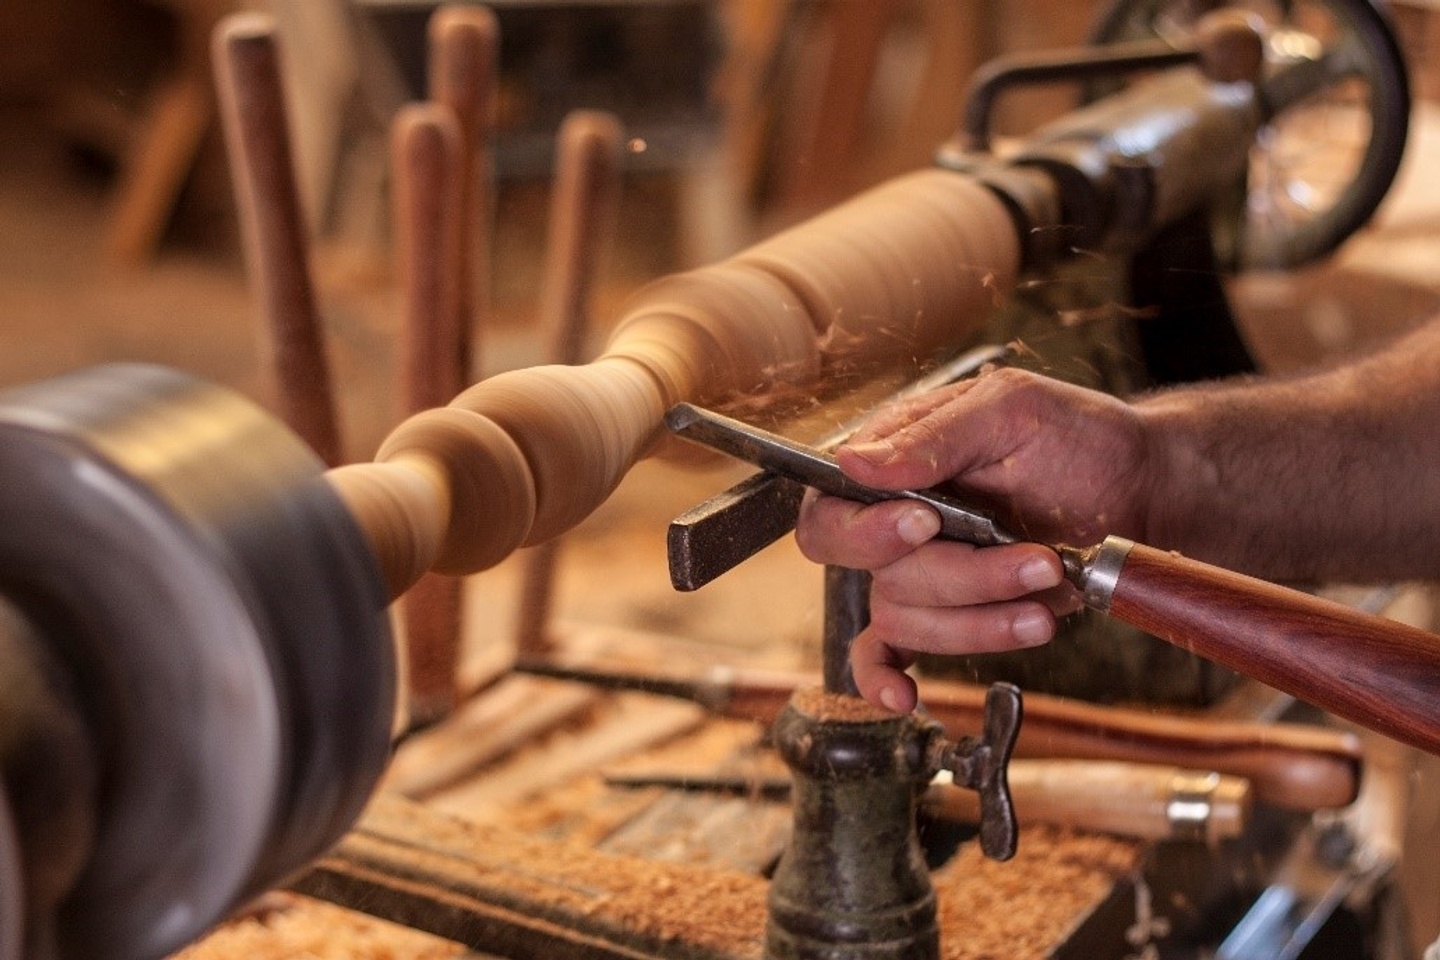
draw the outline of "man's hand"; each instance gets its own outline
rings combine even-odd
[[[948,481],[996,506],[1013,531],[1036,542],[984,548],[934,540],[940,520],[928,507],[902,500],[866,506],[812,493],[805,499],[796,533],[802,552],[816,562],[872,571],[871,624],[852,645],[852,665],[859,690],[868,700],[901,713],[915,708],[916,686],[903,672],[919,652],[966,653],[997,651],[1043,644],[1053,636],[1057,616],[1078,609],[1078,597],[1064,582],[1060,558],[1045,543],[1091,544],[1112,533],[1144,540],[1153,481],[1146,431],[1133,408],[1114,398],[1016,370],[1003,369],[940,390],[880,413],[836,453],[842,469],[855,480],[882,489],[924,488]]]

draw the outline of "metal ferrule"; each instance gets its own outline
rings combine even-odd
[[[1166,813],[1174,838],[1178,839],[1205,840],[1211,818],[1217,789],[1220,783],[1220,774],[1212,772],[1198,772],[1177,775],[1172,785],[1172,793],[1166,805]]]
[[[1135,545],[1130,540],[1115,536],[1109,536],[1100,544],[1087,553],[1080,575],[1079,584],[1085,604],[1101,613],[1108,612],[1119,577],[1130,550]]]

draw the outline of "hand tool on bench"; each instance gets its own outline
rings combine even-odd
[[[1015,756],[1137,762],[1215,771],[1249,780],[1256,802],[1301,811],[1337,808],[1351,803],[1359,790],[1362,756],[1358,738],[1346,730],[1301,724],[1221,721],[1090,704],[1027,691],[1025,698],[1025,717],[1015,749]],[[801,672],[721,668],[703,674],[629,670],[617,664],[592,661],[574,663],[525,661],[516,670],[590,683],[616,689],[634,689],[692,700],[721,715],[770,723],[795,691],[815,683],[814,676]],[[955,737],[982,724],[985,688],[973,684],[921,679],[920,696],[925,710]]]
[[[1053,545],[1065,565],[1067,578],[1081,593],[1085,604],[1364,726],[1433,753],[1440,753],[1440,638],[1419,629],[1352,610],[1343,605],[1113,536],[1087,548]],[[831,455],[689,404],[678,404],[667,413],[666,424],[676,434],[789,477],[825,493],[867,503],[904,498],[927,504],[941,516],[941,537],[987,546],[1016,542],[1019,538],[1002,527],[994,516],[941,489],[886,491],[862,485],[845,476]]]
[[[1188,839],[1213,843],[1241,835],[1248,823],[1251,804],[1250,784],[1241,777],[1153,764],[1070,760],[1012,760],[1007,767],[1008,785],[1020,825],[1042,822],[1149,840]],[[631,788],[655,787],[787,801],[792,788],[789,776],[696,776],[670,771],[603,774],[607,785]],[[961,823],[978,823],[981,810],[977,793],[956,787],[948,771],[940,771],[921,795],[921,809],[933,818]]]

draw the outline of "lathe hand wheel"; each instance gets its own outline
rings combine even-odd
[[[322,474],[320,461],[278,422],[236,394],[158,367],[102,367],[0,395],[0,594],[65,673],[99,775],[93,838],[79,874],[51,907],[55,957],[154,960],[186,944],[254,895],[285,878],[336,841],[360,813],[388,758],[395,672],[379,573],[359,530]],[[44,766],[6,784],[11,801],[56,785]],[[5,838],[0,827],[0,878],[6,878]],[[0,889],[0,925],[3,921],[10,889]],[[22,845],[36,840],[34,828],[18,837]]]
[[[1265,24],[1265,67],[1262,96],[1272,120],[1262,129],[1252,154],[1244,213],[1233,261],[1240,269],[1287,269],[1325,257],[1371,217],[1395,177],[1407,137],[1410,100],[1404,61],[1386,16],[1367,0],[1119,0],[1098,20],[1091,42],[1104,43],[1148,37],[1179,37],[1189,33],[1200,16],[1221,6],[1254,12]]]

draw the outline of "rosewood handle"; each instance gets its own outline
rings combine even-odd
[[[1219,662],[1321,708],[1433,754],[1440,754],[1440,637],[1400,623],[1361,613],[1336,603],[1142,545],[1131,545],[1115,580],[1107,612],[1169,642]]]

